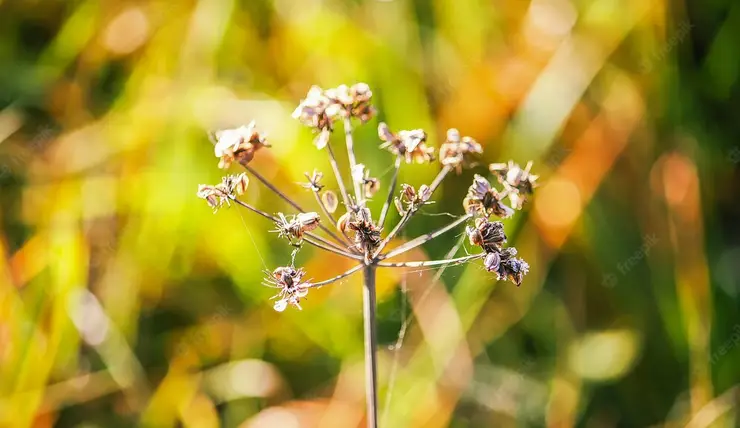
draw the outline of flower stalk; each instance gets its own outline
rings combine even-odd
[[[421,207],[433,203],[432,197],[450,171],[461,172],[476,165],[475,158],[483,151],[479,143],[451,128],[436,157],[434,148],[428,144],[426,131],[418,129],[394,132],[383,122],[378,127],[380,147],[394,155],[394,171],[377,224],[365,201],[378,190],[380,183],[356,158],[353,134],[353,119],[365,124],[376,113],[371,104],[372,93],[365,83],[323,90],[314,85],[292,115],[315,132],[314,144],[318,150],[325,150],[344,204],[344,214],[334,214],[340,203],[332,190],[322,192],[321,172],[306,173],[309,182],[302,186],[312,191],[318,207],[332,227],[326,227],[318,213],[307,211],[250,165],[258,151],[270,145],[253,124],[211,133],[219,168],[226,169],[237,162],[248,172],[225,176],[218,185],[200,185],[197,193],[214,211],[234,203],[273,222],[278,236],[294,247],[290,264],[266,272],[265,285],[278,290],[273,308],[280,312],[290,307],[302,309],[301,302],[311,290],[335,283],[363,270],[363,315],[365,358],[367,427],[378,427],[376,300],[376,270],[382,268],[444,267],[482,259],[484,267],[498,280],[508,280],[519,286],[528,271],[529,265],[518,257],[515,247],[505,247],[506,237],[502,222],[488,220],[492,216],[506,218],[522,208],[531,197],[538,177],[531,173],[531,161],[523,168],[513,162],[492,164],[488,168],[501,187],[500,191],[484,177],[476,175],[462,203],[464,214],[442,228],[423,234],[389,251],[384,250]],[[462,241],[442,259],[395,262],[386,261],[419,247],[466,223],[465,234],[472,245],[480,247],[482,252],[453,258]],[[294,266],[295,258],[304,242],[322,251],[343,257],[357,263],[343,273],[321,281],[305,280],[306,272]],[[269,214],[238,198],[244,194],[249,183],[248,173],[298,212],[294,214]],[[417,188],[403,182],[397,192],[399,173],[403,163],[430,163],[438,159],[442,168],[431,183]],[[330,141],[336,122],[342,122],[354,196],[349,195]],[[401,217],[384,237],[382,233],[393,201]],[[322,230],[327,237],[316,234]]]

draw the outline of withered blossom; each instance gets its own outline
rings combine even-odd
[[[310,232],[318,227],[320,222],[320,217],[318,213],[313,212],[295,214],[289,221],[284,214],[280,213],[277,214],[278,218],[276,222],[277,229],[273,231],[278,232],[279,237],[288,239],[291,244],[296,245],[300,245],[302,242],[303,236],[306,232]]]
[[[501,218],[509,218],[514,212],[514,210],[501,202],[506,197],[506,193],[499,193],[496,189],[492,187],[489,181],[480,175],[475,174],[473,184],[469,187],[467,195],[463,202],[464,209],[468,213],[481,215],[488,217],[493,214]]]
[[[453,167],[459,174],[464,166],[466,168],[474,165],[474,157],[482,153],[482,146],[469,136],[461,137],[459,130],[452,128],[447,130],[447,140],[440,146],[439,155],[440,161],[443,165]]]
[[[323,203],[329,213],[333,213],[337,210],[339,202],[336,193],[330,190],[324,192],[321,196],[322,203]]]
[[[379,137],[384,143],[380,145],[380,149],[385,149],[398,156],[402,156],[407,164],[414,162],[419,163],[430,162],[435,159],[435,149],[426,145],[427,135],[422,129],[408,130],[399,131],[397,135],[391,131],[385,123],[380,123],[378,127],[378,133]]]
[[[429,201],[433,192],[430,187],[426,185],[419,186],[418,192],[414,187],[407,184],[402,184],[401,197],[395,199],[395,205],[399,213],[403,215],[409,211],[415,211],[425,204],[433,203]]]
[[[475,220],[475,227],[467,227],[466,231],[471,244],[479,246],[487,252],[494,251],[500,249],[502,244],[506,242],[506,237],[503,225],[504,224],[499,221],[490,222],[486,217],[480,217]]]
[[[524,260],[515,257],[518,251],[512,247],[499,250],[492,251],[487,253],[484,260],[484,266],[490,272],[496,272],[498,280],[509,280],[520,287],[524,277],[528,272],[529,266]]]
[[[363,189],[366,198],[372,198],[379,189],[380,187],[380,181],[376,178],[370,177],[370,173],[368,169],[367,170],[363,164],[356,164],[352,170],[352,179],[360,184]]]
[[[336,116],[347,117],[353,117],[359,119],[364,123],[371,119],[375,114],[375,110],[371,104],[372,92],[367,84],[362,82],[349,86],[343,84],[335,88],[331,88],[324,91],[324,95],[331,100],[332,104],[329,112]]]
[[[302,280],[305,275],[305,271],[301,268],[297,269],[291,266],[277,267],[273,272],[265,271],[266,277],[264,283],[268,286],[281,289],[277,295],[273,296],[273,299],[277,298],[279,299],[274,305],[274,309],[279,312],[284,311],[289,304],[299,309],[302,309],[299,303],[301,299],[306,297],[310,284]]]
[[[301,183],[301,186],[311,191],[318,192],[322,190],[324,186],[320,182],[323,177],[323,173],[316,170],[315,169],[311,175],[307,172],[304,173],[308,181],[307,183]]]
[[[197,196],[205,200],[209,206],[213,209],[214,213],[225,204],[229,206],[229,199],[242,194],[246,191],[249,183],[249,179],[245,172],[237,175],[229,175],[222,177],[222,182],[216,185],[208,185],[202,184],[198,186]]]
[[[509,198],[513,206],[517,209],[521,209],[524,204],[534,192],[534,188],[536,188],[538,176],[530,173],[532,165],[532,161],[528,162],[524,169],[517,164],[510,160],[508,163],[494,163],[489,165],[489,170],[496,176],[498,180],[509,192]]]
[[[333,129],[333,117],[337,114],[336,109],[332,107],[333,103],[324,93],[323,89],[317,86],[312,86],[308,92],[306,97],[292,113],[292,117],[298,120],[305,125],[312,128],[319,133],[314,142],[318,149],[323,149],[328,143],[330,135]]]
[[[354,235],[355,246],[360,250],[368,257],[377,248],[381,241],[380,229],[374,223],[369,209],[364,207],[358,207],[349,211],[339,218],[337,225],[340,231],[344,232],[351,231]]]
[[[215,156],[219,158],[219,168],[226,169],[235,161],[245,165],[253,159],[256,151],[263,147],[269,147],[265,137],[259,134],[255,129],[255,122],[253,121],[248,125],[233,129],[220,130],[213,132],[214,152]]]

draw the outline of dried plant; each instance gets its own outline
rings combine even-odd
[[[364,274],[364,304],[368,426],[377,427],[376,337],[375,328],[375,269],[436,266],[482,260],[483,266],[499,280],[508,280],[519,286],[530,268],[513,247],[503,247],[507,239],[502,221],[489,221],[490,216],[509,218],[516,210],[521,209],[536,187],[537,176],[530,173],[531,161],[523,168],[512,162],[490,165],[489,169],[502,187],[499,192],[485,177],[476,174],[462,205],[465,213],[446,226],[413,239],[389,251],[383,250],[422,207],[433,202],[431,198],[445,177],[453,170],[458,173],[475,165],[482,148],[473,138],[461,136],[457,129],[448,130],[446,140],[440,146],[438,158],[443,167],[431,184],[417,187],[402,183],[396,197],[397,177],[402,163],[422,163],[435,161],[435,149],[427,144],[427,134],[421,129],[393,133],[384,122],[377,127],[381,147],[395,156],[394,171],[383,208],[375,219],[365,202],[380,189],[380,181],[370,175],[370,171],[355,159],[352,118],[365,123],[376,113],[371,104],[372,92],[365,83],[323,90],[314,85],[293,113],[293,117],[316,132],[315,146],[326,152],[338,185],[345,212],[335,219],[334,214],[340,206],[339,196],[332,190],[324,190],[322,171],[305,172],[307,182],[300,185],[312,193],[329,226],[324,225],[320,214],[305,210],[248,165],[260,148],[269,146],[264,136],[257,132],[254,122],[240,128],[217,131],[211,135],[219,168],[227,168],[236,161],[248,171],[237,175],[227,175],[218,185],[200,185],[197,193],[214,211],[233,202],[272,221],[279,236],[295,247],[290,264],[266,272],[265,285],[279,289],[273,309],[283,312],[289,305],[301,309],[300,300],[306,297],[310,289],[330,284],[362,270]],[[470,243],[481,248],[482,252],[462,257],[428,261],[394,262],[385,261],[424,244],[467,222],[473,223],[465,229]],[[295,254],[305,243],[357,262],[356,266],[337,276],[322,281],[304,280],[305,270],[294,266]],[[269,214],[239,199],[249,184],[248,173],[290,205],[295,214]],[[343,122],[353,194],[347,190],[330,142],[335,123]],[[397,224],[383,237],[383,228],[392,202],[401,216]]]

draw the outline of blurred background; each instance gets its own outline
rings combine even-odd
[[[475,172],[488,175],[485,163],[532,160],[542,183],[531,205],[506,223],[509,241],[532,268],[521,287],[494,280],[479,263],[449,267],[436,283],[434,269],[385,269],[379,273],[380,409],[382,427],[737,427],[740,373],[740,242],[738,189],[740,154],[740,3],[729,0],[700,2],[623,0],[342,0],[104,1],[0,0],[0,427],[358,427],[364,425],[361,274],[312,292],[300,311],[275,312],[261,270],[289,264],[291,248],[276,237],[269,222],[236,206],[214,213],[195,195],[198,183],[216,184],[222,175],[205,131],[256,122],[274,146],[259,152],[251,165],[307,207],[313,196],[295,183],[315,167],[330,175],[327,158],[311,144],[313,134],[289,116],[312,84],[329,87],[363,81],[372,87],[379,117],[356,130],[357,157],[387,186],[392,174],[392,155],[378,149],[377,121],[386,121],[393,130],[424,128],[437,148],[450,126],[478,140],[486,150],[481,166],[447,178],[431,204],[409,224],[399,242],[443,226],[463,211],[461,202]],[[295,260],[317,281],[345,271],[351,264],[308,247]],[[407,255],[408,260],[440,258],[456,244],[462,228]],[[244,200],[271,212],[291,210],[253,179]],[[435,164],[403,166],[400,180],[416,186],[431,181],[441,167]],[[346,166],[340,133],[332,141]],[[377,213],[384,197],[376,197],[371,207]]]

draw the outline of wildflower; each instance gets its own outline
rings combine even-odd
[[[213,133],[214,147],[214,152],[216,157],[220,158],[219,164],[219,168],[226,169],[235,161],[245,165],[252,160],[256,151],[263,147],[270,147],[265,138],[255,131],[255,122],[253,121],[248,125],[233,129],[220,130]]]
[[[304,234],[318,228],[320,221],[320,217],[318,213],[313,212],[295,214],[289,221],[283,213],[278,213],[278,218],[276,222],[277,229],[275,230],[280,238],[287,238],[293,245],[300,245]]]
[[[515,257],[518,251],[512,247],[499,250],[495,250],[487,253],[484,262],[485,268],[490,272],[496,272],[498,280],[509,280],[520,287],[524,277],[528,272],[529,266],[524,260]]]
[[[323,178],[323,174],[315,169],[311,175],[304,173],[309,182],[300,184],[305,188],[311,190],[314,192],[318,192],[322,190],[324,186],[319,182]]]
[[[302,309],[299,303],[301,298],[306,298],[310,284],[301,280],[305,275],[304,269],[296,269],[290,266],[276,268],[273,272],[266,271],[265,285],[275,288],[281,289],[273,298],[280,298],[274,305],[274,309],[279,312],[284,311],[288,305],[292,305],[300,309]]]
[[[490,184],[484,177],[475,174],[473,183],[469,188],[467,195],[463,202],[466,212],[473,214],[479,214],[488,217],[492,214],[502,218],[508,218],[513,214],[514,210],[501,202],[506,195],[500,193],[494,188]]]
[[[229,199],[242,194],[246,191],[249,181],[245,172],[238,175],[227,175],[222,178],[222,182],[216,185],[207,185],[203,184],[199,185],[197,193],[198,197],[206,200],[207,204],[214,210],[214,213],[225,204],[229,205]]]
[[[430,162],[435,159],[434,152],[434,148],[426,145],[427,136],[425,132],[421,129],[406,131],[408,130],[401,131],[397,134],[392,133],[385,123],[380,123],[378,127],[378,134],[380,139],[384,142],[379,148],[385,149],[398,156],[403,156],[407,163],[418,162],[416,163]]]
[[[490,222],[484,217],[476,218],[475,227],[467,227],[467,234],[472,245],[477,245],[481,247],[487,252],[494,251],[500,249],[501,245],[506,242],[506,236],[504,231],[503,224],[499,221]]]
[[[536,180],[540,177],[530,173],[532,162],[528,162],[524,169],[517,164],[510,160],[508,163],[494,163],[489,165],[489,170],[496,176],[498,180],[509,192],[509,197],[512,204],[516,209],[521,209],[523,205],[534,192],[534,188],[537,187]]]
[[[473,165],[473,155],[482,154],[482,146],[469,136],[461,137],[460,133],[456,128],[452,128],[447,131],[447,139],[440,147],[439,155],[440,161],[444,166],[454,167],[459,174],[463,167],[469,167]]]
[[[431,203],[429,200],[431,198],[432,192],[431,188],[426,185],[422,185],[417,191],[414,187],[407,184],[402,184],[401,197],[395,199],[395,205],[398,211],[402,215],[409,211],[416,211],[423,205]]]

